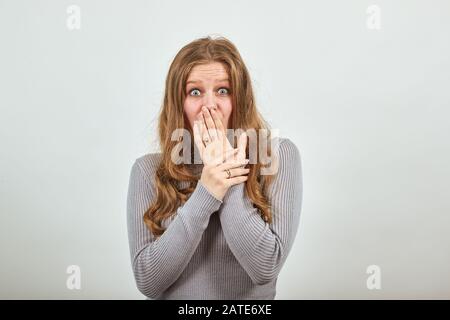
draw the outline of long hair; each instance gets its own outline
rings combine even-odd
[[[267,154],[271,160],[271,138],[270,127],[257,110],[250,75],[235,45],[227,39],[223,37],[212,38],[208,36],[193,41],[182,48],[177,54],[171,64],[165,82],[165,91],[162,105],[160,110],[158,127],[159,141],[162,153],[161,160],[155,172],[155,180],[156,196],[143,218],[146,225],[156,237],[161,236],[165,230],[162,222],[174,215],[178,207],[185,203],[194,190],[200,177],[193,173],[186,164],[175,164],[171,159],[172,151],[180,141],[172,141],[172,133],[179,128],[184,128],[193,136],[192,129],[185,118],[183,107],[185,96],[185,88],[187,79],[192,68],[197,65],[218,62],[223,64],[230,78],[232,99],[231,128],[245,130],[253,128],[256,132],[257,150],[259,150],[261,132],[265,133],[264,140],[268,145]],[[272,223],[272,212],[267,196],[268,188],[274,177],[268,174],[260,175],[261,168],[271,165],[250,160],[248,178],[245,182],[245,193],[251,201],[254,208],[258,208],[262,219],[268,223]],[[188,181],[188,188],[182,188],[178,186],[180,181]],[[236,149],[237,139],[235,135],[231,143]],[[246,158],[249,158],[249,143],[247,143],[246,152]]]

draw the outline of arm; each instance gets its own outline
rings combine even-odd
[[[150,206],[156,194],[155,189],[145,177],[143,170],[137,160],[132,167],[127,198],[127,222],[130,250],[134,275],[138,289],[147,297],[156,298],[164,291],[178,278],[189,262],[196,249],[209,222],[210,215],[219,209],[222,202],[209,193],[205,187],[199,181],[194,191],[184,205],[178,208],[176,217],[171,221],[166,230],[160,238],[156,239],[144,223],[143,218],[144,213]]]
[[[276,278],[290,251],[298,229],[302,200],[302,193],[303,189],[302,182],[301,159],[297,147],[288,139],[283,139],[279,146],[279,163],[278,174],[269,187],[268,199],[272,209],[272,223],[268,224],[260,217],[259,209],[254,208],[249,198],[245,195],[244,184],[235,185],[229,189],[223,200],[224,204],[219,214],[222,227],[227,243],[236,258],[255,284],[261,285],[269,282]]]

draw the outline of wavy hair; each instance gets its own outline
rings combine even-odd
[[[256,130],[257,151],[262,140],[260,136],[261,132],[265,132],[264,141],[268,144],[267,155],[271,159],[271,139],[270,127],[257,110],[250,75],[237,49],[233,43],[224,37],[215,37],[208,36],[193,41],[183,47],[177,54],[171,64],[165,82],[165,91],[162,105],[160,110],[158,124],[159,142],[162,152],[162,156],[155,173],[155,180],[156,196],[143,218],[146,225],[156,238],[160,236],[165,232],[163,221],[173,216],[176,212],[178,207],[184,204],[195,189],[200,177],[192,172],[191,168],[184,163],[176,164],[171,160],[172,152],[180,140],[172,141],[172,134],[176,129],[183,128],[193,136],[192,129],[185,118],[183,106],[186,95],[185,90],[186,82],[190,72],[194,66],[214,62],[219,62],[223,64],[230,78],[232,100],[231,129],[240,129],[245,130],[252,129]],[[253,161],[250,157],[248,178],[245,182],[245,193],[251,201],[254,207],[258,209],[263,220],[268,223],[272,223],[272,212],[267,196],[268,188],[275,175],[260,174],[262,168],[270,165],[270,163],[264,165],[258,161]],[[188,181],[188,188],[182,188],[178,186],[181,181]],[[236,135],[230,142],[235,149],[237,145],[237,138]],[[249,143],[247,143],[246,152],[246,158],[249,158]]]

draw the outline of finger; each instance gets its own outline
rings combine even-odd
[[[199,126],[199,121],[195,120],[197,121],[194,121],[193,131],[194,133],[194,141],[197,146],[198,150],[199,148],[200,155],[203,154],[205,148],[202,140]]]
[[[245,131],[239,136],[238,143],[238,147],[239,151],[238,156],[240,159],[245,159],[246,155],[247,137],[247,135]]]
[[[250,170],[249,168],[234,168],[229,170],[230,172],[230,177],[242,176],[248,174]],[[226,171],[223,171],[225,179],[226,178],[228,178],[228,175]]]
[[[226,130],[223,124],[222,117],[223,116],[219,116],[219,114],[215,109],[211,109],[210,111],[211,115],[216,127],[217,131],[217,136],[218,140],[222,142],[222,146],[223,150],[228,150],[232,148],[232,147],[229,142],[226,135]]]
[[[240,149],[235,148],[233,149],[231,149],[225,152],[223,155],[221,163],[226,162],[236,161],[238,159],[235,157],[239,150]]]
[[[209,111],[208,108],[204,107],[203,108],[203,114],[205,121],[206,126],[210,136],[212,140],[217,140],[217,129]]]
[[[205,145],[206,146],[205,140],[208,139],[210,142],[211,140],[211,138],[207,130],[206,126],[204,122],[203,116],[201,115],[202,120],[200,122],[200,128],[201,133],[202,141]]]
[[[225,129],[221,118],[220,118],[218,114],[215,110],[216,109],[212,109],[211,111],[211,115],[215,124],[215,125],[219,132],[221,132],[225,133]]]
[[[213,162],[216,166],[221,164],[230,159],[232,159],[239,150],[237,148],[235,149],[229,150],[220,156],[219,156],[213,160]]]
[[[224,171],[222,170],[230,169],[234,168],[241,167],[244,165],[248,164],[249,159],[245,159],[245,160],[229,162],[225,162],[217,166],[218,169]]]
[[[227,185],[230,186],[245,182],[246,180],[247,182],[248,176],[246,175],[244,176],[239,176],[228,179],[225,179]]]

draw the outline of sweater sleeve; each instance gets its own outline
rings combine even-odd
[[[199,181],[194,191],[185,203],[177,209],[176,215],[167,227],[162,236],[156,239],[144,223],[143,218],[145,211],[149,208],[155,197],[156,192],[153,184],[148,181],[148,176],[139,164],[138,160],[132,165],[127,197],[127,225],[132,267],[137,286],[140,292],[146,296],[155,299],[162,293],[178,278],[189,262],[197,247],[204,231],[208,226],[210,215],[219,209],[222,202],[209,193],[203,184]]]
[[[286,259],[294,241],[299,226],[303,189],[300,153],[294,143],[286,138],[279,143],[279,165],[277,175],[269,186],[268,198],[272,211],[272,224],[267,223],[261,218],[259,209],[253,207],[252,201],[245,195],[244,183],[231,186],[224,198],[222,207],[219,213],[222,228],[228,245],[238,261],[246,271],[254,284],[261,285],[269,282],[277,277]]]

